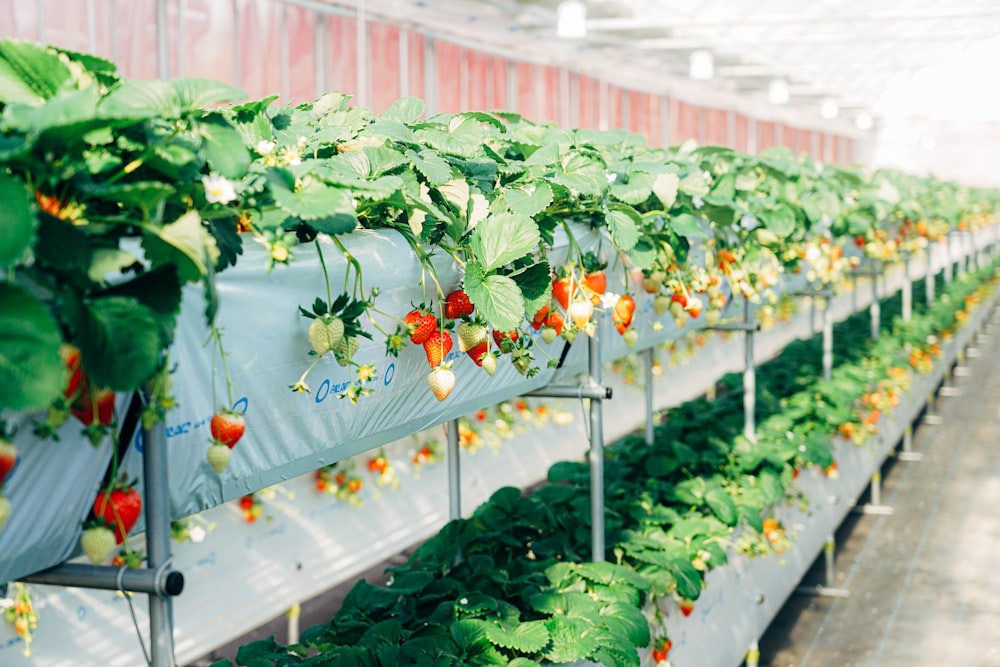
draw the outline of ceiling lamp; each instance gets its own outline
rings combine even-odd
[[[692,52],[690,56],[690,62],[689,75],[692,80],[709,80],[713,78],[714,74],[714,59],[712,54],[709,50],[700,49]]]
[[[579,0],[565,0],[558,5],[557,12],[557,37],[567,39],[580,39],[586,37],[586,19],[587,11],[585,5]]]
[[[855,119],[855,123],[858,128],[863,131],[868,131],[874,127],[874,120],[872,116],[866,112],[860,112]]]
[[[771,103],[779,105],[786,104],[790,98],[790,93],[787,81],[779,78],[771,80],[768,90],[768,96]]]
[[[820,108],[820,113],[823,118],[830,120],[835,119],[839,113],[839,108],[836,102],[830,99],[822,101]]]

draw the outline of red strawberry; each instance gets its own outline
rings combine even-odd
[[[223,444],[232,449],[242,437],[245,431],[245,419],[243,415],[233,410],[221,410],[213,414],[210,423],[210,428],[213,441],[219,444]]]
[[[253,495],[246,495],[241,497],[239,502],[241,509],[246,510],[252,509],[255,501]]]
[[[445,400],[454,388],[456,380],[454,373],[449,369],[443,366],[436,366],[429,374],[427,378],[428,385],[439,402]]]
[[[572,281],[568,278],[560,278],[553,282],[552,291],[553,296],[564,309],[568,309],[573,290]]]
[[[482,366],[484,358],[489,355],[490,347],[490,343],[488,338],[484,338],[480,343],[467,350],[467,353],[477,366]]]
[[[682,614],[686,617],[690,616],[694,609],[694,601],[684,598],[679,601],[679,608]]]
[[[546,326],[553,328],[556,332],[556,336],[561,335],[564,324],[564,316],[558,312],[552,312],[546,320]]]
[[[672,641],[669,639],[662,639],[657,642],[655,647],[652,652],[652,659],[656,664],[665,663],[668,659],[669,653],[672,646]]]
[[[98,493],[93,506],[93,514],[98,519],[103,519],[114,531],[117,545],[123,543],[129,531],[133,528],[139,517],[142,507],[142,499],[138,492],[132,486],[125,486],[108,491],[102,491]]]
[[[4,439],[0,438],[0,488],[8,476],[16,465],[18,454],[17,448],[11,443]]]
[[[620,297],[615,306],[612,319],[619,333],[623,334],[628,328],[631,325],[636,307],[635,301],[633,297],[627,294]]]
[[[81,384],[81,391],[77,400],[71,408],[71,413],[86,426],[90,426],[96,423],[101,426],[109,426],[114,419],[115,393],[110,389],[105,388],[92,391],[85,380]]]
[[[436,328],[429,338],[425,341],[423,345],[427,358],[428,362],[431,367],[437,367],[445,360],[453,345],[453,341],[450,333]]]
[[[76,346],[68,343],[61,344],[59,352],[69,375],[65,391],[65,395],[67,399],[72,400],[76,394],[80,386],[82,377],[81,352]]]
[[[513,345],[518,339],[518,331],[515,329],[507,332],[503,332],[495,329],[492,332],[492,336],[496,344],[501,351],[502,352],[508,352],[512,349]]]
[[[582,282],[583,287],[592,292],[591,300],[595,305],[600,303],[600,296],[604,294],[606,290],[606,276],[603,270],[590,272],[584,275]]]
[[[537,311],[532,320],[531,324],[532,328],[536,331],[540,330],[545,323],[549,312],[549,307],[547,304]]]
[[[407,325],[409,329],[411,342],[415,344],[422,345],[438,327],[437,318],[422,306],[412,310],[404,317],[404,321]]]
[[[445,298],[444,307],[444,313],[446,318],[451,319],[457,319],[463,315],[469,315],[474,311],[474,307],[465,291],[461,289],[457,289],[452,292]]]
[[[388,467],[388,461],[385,456],[379,455],[379,456],[369,459],[368,463],[368,467],[370,471],[379,475],[384,474]]]

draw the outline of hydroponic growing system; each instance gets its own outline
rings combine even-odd
[[[0,43],[0,152],[5,231],[0,240],[0,401],[9,446],[0,453],[0,581],[28,583],[44,617],[35,630],[28,601],[10,608],[22,625],[3,631],[0,656],[16,659],[35,632],[40,652],[59,645],[108,665],[134,665],[141,651],[130,630],[149,622],[149,660],[157,667],[191,661],[305,599],[416,543],[424,542],[385,588],[359,582],[336,617],[282,645],[270,640],[245,646],[238,661],[246,665],[492,664],[753,665],[758,638],[818,555],[833,559],[833,532],[870,487],[869,512],[880,512],[880,469],[899,444],[908,459],[912,424],[926,411],[996,304],[997,193],[899,174],[824,165],[779,149],[755,156],[720,147],[658,149],[628,132],[573,130],[501,113],[426,114],[420,99],[403,98],[379,115],[333,93],[295,107],[241,99],[240,91],[211,79],[133,80],[97,57],[9,41]],[[816,335],[808,383],[758,386],[758,368]],[[478,422],[510,426],[520,414],[521,430],[496,451],[466,455]],[[662,356],[690,344],[688,364],[663,372]],[[148,615],[133,607],[131,592],[149,596]],[[852,341],[835,355],[838,322]],[[432,443],[427,431],[443,423],[446,443]],[[829,580],[811,592],[844,595]]]

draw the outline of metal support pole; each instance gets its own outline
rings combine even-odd
[[[158,77],[162,80],[168,79],[170,74],[169,62],[168,25],[168,15],[167,0],[158,0],[156,8],[157,22],[156,31],[157,61],[157,71]]]
[[[901,448],[898,459],[905,462],[917,462],[922,461],[924,457],[922,453],[913,451],[913,425],[909,424],[904,431]]]
[[[755,421],[756,384],[754,356],[754,330],[749,327],[751,320],[751,304],[748,298],[744,301],[744,322],[748,327],[745,332],[745,364],[743,377],[744,401],[744,436],[751,441],[756,441]]]
[[[604,471],[603,436],[603,400],[591,400],[589,409],[590,431],[590,449],[589,460],[591,476],[592,551],[592,561],[597,562],[605,561]],[[589,338],[589,374],[591,383],[597,385],[601,384],[601,358],[599,338],[596,334]]]
[[[57,586],[67,586],[108,590],[117,590],[154,595],[175,596],[182,592],[184,585],[184,578],[182,573],[168,568],[160,572],[145,568],[138,569],[93,565],[78,563],[64,563],[20,579],[25,583],[30,583]]]
[[[878,271],[872,273],[872,302],[870,306],[871,330],[871,336],[872,340],[877,340],[880,332],[880,309],[878,283]]]
[[[795,589],[796,593],[825,597],[846,598],[850,595],[849,591],[835,586],[835,558],[836,544],[834,534],[830,533],[825,541],[823,550],[824,566],[824,583],[811,586],[800,586]]]
[[[290,645],[298,643],[300,638],[300,627],[301,605],[298,603],[294,603],[287,612],[287,635],[288,633],[287,643]]]
[[[745,663],[746,667],[758,667],[760,655],[759,642],[755,638],[751,643],[747,653]]]
[[[861,506],[855,508],[855,511],[862,514],[875,515],[892,515],[894,512],[894,507],[882,505],[882,478],[880,469],[871,474],[870,483],[870,497],[869,502]]]
[[[944,282],[946,286],[952,282],[953,274],[953,268],[952,239],[953,235],[950,233],[945,237],[946,253],[946,261],[944,269]]]
[[[910,275],[910,261],[909,252],[904,255],[903,267],[904,271],[904,281],[902,287],[902,318],[904,322],[909,322],[912,318],[912,287]]]
[[[447,448],[449,496],[449,518],[453,520],[461,518],[461,486],[460,463],[459,428],[458,419],[448,421],[446,429],[447,439]]]
[[[936,274],[933,267],[933,260],[932,251],[929,247],[927,253],[927,269],[925,277],[926,304],[929,308],[933,303],[935,298],[936,278]]]
[[[543,388],[526,392],[524,396],[534,397],[557,398],[601,400],[611,399],[613,392],[611,387],[604,387],[588,381],[584,384],[571,386],[555,385],[550,385]]]
[[[822,313],[822,359],[823,379],[828,380],[832,379],[833,356],[833,320],[831,314],[830,298],[825,298]]]
[[[645,411],[646,415],[645,428],[645,441],[647,445],[652,445],[654,441],[654,384],[653,367],[655,359],[654,348],[648,348],[644,354],[645,388]]]
[[[852,285],[851,300],[851,309],[852,313],[856,313],[858,310],[858,280],[856,274],[852,273],[851,276]]]
[[[143,427],[143,477],[145,497],[145,511],[147,556],[148,568],[154,571],[168,567],[172,557],[170,550],[170,518],[166,432],[164,423],[160,421],[148,428]],[[148,595],[152,667],[175,667],[172,608],[171,598],[158,595]]]

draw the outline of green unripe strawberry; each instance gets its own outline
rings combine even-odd
[[[541,331],[540,335],[543,341],[548,344],[553,342],[558,335],[556,329],[553,327],[544,327]]]
[[[471,350],[487,340],[488,334],[487,328],[481,324],[470,322],[462,322],[457,329],[458,345],[460,351],[465,352]]]
[[[346,366],[350,363],[360,346],[360,342],[356,336],[344,336],[338,344],[333,349],[336,361],[342,366]]]
[[[313,351],[316,355],[321,356],[333,350],[340,344],[344,337],[344,324],[340,318],[327,315],[312,320],[308,329],[308,337]]]
[[[670,297],[664,294],[659,294],[654,298],[653,305],[654,310],[658,316],[662,316],[668,309],[671,303]]]
[[[117,547],[115,535],[111,529],[105,526],[94,526],[83,531],[80,538],[80,544],[82,549],[89,559],[94,565],[104,563]]]
[[[209,448],[206,456],[207,460],[215,471],[221,474],[227,467],[231,458],[231,449],[223,444],[215,444]]]

